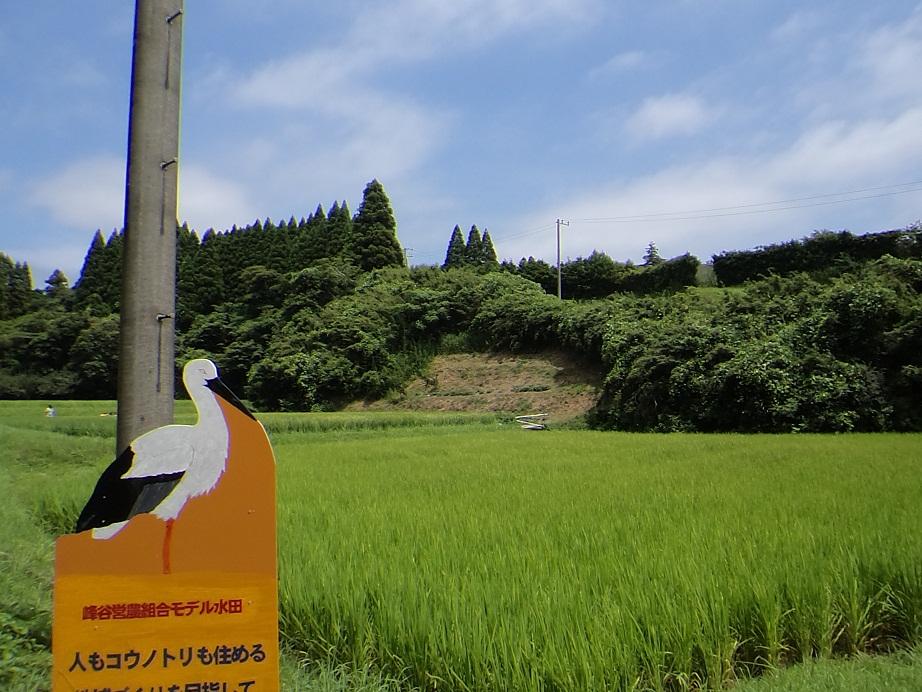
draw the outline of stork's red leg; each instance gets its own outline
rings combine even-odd
[[[163,545],[163,573],[168,575],[171,571],[170,558],[170,543],[174,519],[166,519],[166,527]]]

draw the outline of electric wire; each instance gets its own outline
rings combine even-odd
[[[861,188],[848,191],[797,197],[769,202],[751,203],[701,209],[606,217],[570,218],[569,221],[579,224],[601,224],[605,223],[620,224],[684,221],[771,213],[801,209],[834,205],[913,193],[922,191],[922,180],[895,184]],[[493,236],[496,241],[505,241],[538,234],[555,228],[554,222],[530,230]],[[790,204],[794,202],[809,202],[805,204]],[[834,197],[845,197],[842,199],[828,199]],[[867,192],[874,192],[876,194],[862,194]],[[887,192],[875,192],[887,189]],[[766,207],[761,210],[755,207]]]
[[[752,209],[720,213],[683,216],[673,216],[654,218],[647,217],[578,219],[573,219],[573,221],[584,223],[642,223],[682,221],[738,216],[752,215],[832,205],[918,192],[922,192],[922,187],[910,189],[862,196],[839,200],[832,200],[764,209]]]

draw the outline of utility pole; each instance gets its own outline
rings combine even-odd
[[[137,435],[173,422],[175,330],[176,239],[183,0],[136,0],[133,50],[125,214],[125,239],[122,269],[118,395],[117,453],[122,452]]]
[[[570,221],[564,221],[558,218],[556,221],[557,235],[557,293],[558,299],[562,299],[561,263],[560,244],[560,232],[561,226],[570,226]]]

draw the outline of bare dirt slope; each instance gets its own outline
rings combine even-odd
[[[459,354],[436,356],[423,376],[409,382],[403,393],[380,400],[353,403],[346,410],[395,410],[500,412],[513,414],[548,413],[552,422],[565,422],[585,414],[596,401],[601,375],[566,354],[557,351],[537,354]]]

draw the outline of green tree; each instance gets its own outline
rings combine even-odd
[[[79,277],[74,287],[75,295],[78,303],[82,303],[88,299],[91,294],[100,295],[104,292],[102,288],[103,279],[102,272],[102,264],[106,243],[101,230],[97,230],[92,239],[86,254]]]
[[[66,275],[59,269],[55,269],[45,282],[46,286],[44,290],[45,294],[54,299],[62,299],[67,295],[69,287],[69,281]]]
[[[526,259],[522,257],[516,268],[516,273],[520,276],[541,285],[545,292],[556,295],[557,289],[557,274],[556,269],[543,260],[530,256]]]
[[[326,256],[339,256],[344,255],[348,256],[352,248],[353,222],[345,199],[341,204],[335,200],[327,213],[323,231],[325,238]]]
[[[446,254],[445,260],[442,266],[443,269],[456,268],[463,266],[466,262],[465,242],[459,225],[456,225],[453,229]]]
[[[284,296],[285,287],[283,277],[278,271],[259,265],[253,265],[248,267],[241,272],[238,287],[238,298],[237,302],[243,305],[245,315],[251,318],[256,317],[268,308],[280,306]]]
[[[493,271],[499,268],[499,264],[494,246],[489,231],[485,229],[482,238],[481,246],[482,264],[488,271]]]
[[[292,315],[303,309],[315,309],[325,305],[334,299],[352,292],[355,288],[355,283],[358,271],[353,265],[330,258],[323,258],[313,263],[310,267],[288,274],[286,278],[284,306],[286,315]]]
[[[654,266],[661,264],[665,261],[661,256],[655,243],[651,241],[646,248],[643,258],[643,266]]]
[[[23,315],[32,308],[34,302],[33,298],[31,273],[27,263],[15,262],[9,257],[0,252],[0,320]]]
[[[473,224],[469,232],[465,248],[465,263],[470,266],[475,267],[479,267],[484,264],[483,244],[480,232],[476,225]]]
[[[350,253],[356,265],[365,272],[389,266],[404,266],[405,262],[403,252],[396,235],[397,225],[390,202],[381,183],[376,179],[368,183],[363,193],[363,200],[353,220],[353,224]]]
[[[292,246],[292,271],[298,271],[309,266],[319,259],[332,256],[337,253],[331,253],[326,232],[326,214],[321,205],[318,205],[316,211],[307,218],[296,222],[293,215],[289,221],[289,233],[293,235]]]
[[[115,314],[94,319],[77,337],[70,352],[70,370],[75,374],[75,395],[81,398],[100,399],[110,399],[116,396],[118,361],[119,317]]]
[[[6,298],[6,303],[9,314],[13,316],[25,314],[32,308],[34,301],[31,272],[27,263],[16,262],[8,274],[7,280],[8,290]]]
[[[80,277],[74,287],[76,303],[81,305],[87,303],[102,303],[109,311],[117,310],[120,294],[121,265],[123,234],[115,230],[104,243],[101,231],[97,231],[86,254]],[[90,298],[95,295],[96,301]]]
[[[113,231],[108,240],[103,241],[102,232],[97,230],[83,261],[83,267],[80,271],[80,277],[74,285],[74,296],[78,305],[90,302],[93,295],[111,310],[117,309],[121,290],[123,235],[117,231]]]
[[[597,251],[593,251],[588,258],[580,258],[564,263],[561,268],[563,295],[568,298],[579,299],[601,298],[609,295],[616,290],[619,280],[630,270],[624,265],[616,264],[607,254]]]

